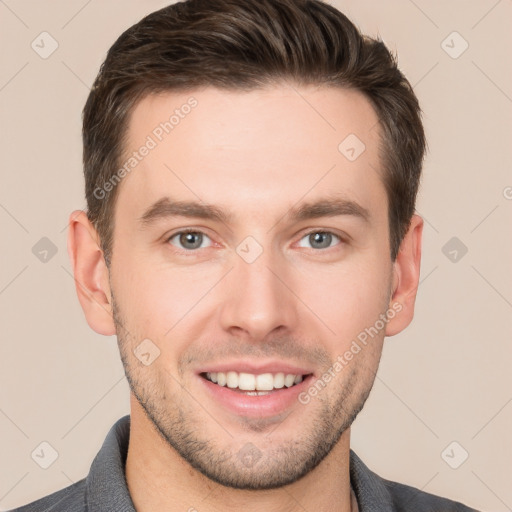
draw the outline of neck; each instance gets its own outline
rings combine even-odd
[[[137,512],[172,512],[176,511],[201,512],[235,511],[254,512],[264,510],[269,512],[280,511],[291,512],[309,510],[339,512],[351,512],[351,505],[349,462],[349,449],[350,429],[346,430],[330,454],[312,471],[295,483],[276,489],[260,491],[245,491],[222,486],[204,476],[191,466],[161,437],[136,400],[131,396],[131,409],[130,437],[125,471],[129,491]]]

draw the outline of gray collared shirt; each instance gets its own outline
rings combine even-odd
[[[16,509],[10,512],[136,512],[129,493],[124,472],[128,446],[130,425],[130,415],[118,420],[110,430],[100,450],[92,463],[88,476],[72,485],[29,504]],[[409,486],[383,479],[368,469],[355,453],[350,450],[350,474],[351,484],[357,499],[359,512],[478,512],[460,503],[424,492]]]

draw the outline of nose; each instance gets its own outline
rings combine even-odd
[[[270,250],[265,250],[255,261],[249,262],[235,254],[234,267],[227,277],[228,281],[224,289],[224,299],[220,312],[220,320],[222,328],[234,336],[245,336],[248,340],[259,341],[272,334],[283,334],[294,329],[298,318],[297,311],[298,299],[293,292],[291,284],[292,280],[289,264]]]

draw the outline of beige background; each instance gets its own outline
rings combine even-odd
[[[512,236],[512,165],[511,0],[452,1],[342,1],[332,1],[370,35],[379,34],[399,55],[399,64],[414,85],[423,107],[430,148],[417,209],[425,218],[422,276],[415,320],[407,332],[387,340],[378,377],[368,403],[353,427],[353,449],[380,475],[490,511],[512,511],[512,382],[510,368],[512,352]],[[167,4],[162,0],[52,0],[0,0],[2,62],[0,67],[1,159],[0,213],[2,250],[0,273],[1,349],[0,428],[0,510],[5,510],[46,495],[84,477],[110,426],[129,410],[128,388],[118,355],[115,337],[105,338],[89,329],[77,300],[66,249],[67,219],[70,210],[85,207],[81,166],[81,109],[106,51],[121,32],[149,12]],[[58,459],[45,471],[30,456],[44,440],[58,452]],[[59,43],[56,51],[44,60],[30,45],[45,30]],[[51,240],[58,252],[43,263],[33,253],[33,247],[43,236]],[[442,247],[454,236],[469,249],[465,255],[455,246]],[[461,461],[465,450],[470,456],[457,470],[449,467]],[[452,58],[464,48],[465,40],[470,46],[457,58]]]

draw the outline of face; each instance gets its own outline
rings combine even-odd
[[[378,118],[367,100],[358,92],[332,88],[310,88],[279,85],[249,92],[227,92],[211,88],[185,93],[169,93],[144,98],[132,112],[125,155],[129,170],[118,187],[110,281],[120,352],[133,395],[164,439],[188,462],[212,480],[235,488],[258,489],[277,487],[296,481],[317,466],[335,446],[364,404],[372,385],[379,362],[392,291],[392,263],[389,256],[388,203],[380,172]]]

